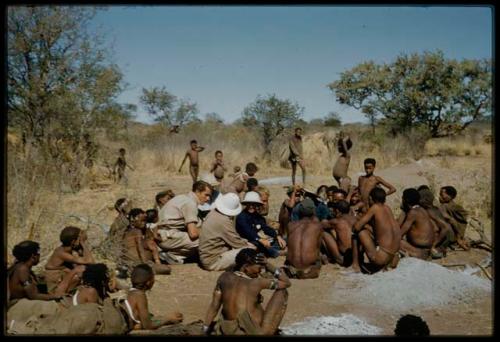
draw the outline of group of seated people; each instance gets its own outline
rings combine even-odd
[[[371,273],[397,266],[399,258],[404,255],[425,259],[442,257],[453,244],[468,249],[464,236],[467,219],[466,211],[453,201],[457,194],[452,186],[441,187],[439,195],[440,206],[435,205],[433,192],[426,186],[403,190],[401,214],[396,220],[389,206],[385,204],[386,196],[396,191],[394,187],[373,173],[375,161],[368,158],[365,162],[366,175],[359,177],[358,186],[348,186],[347,191],[333,186],[320,186],[315,193],[297,185],[287,188],[287,197],[280,207],[278,223],[268,219],[270,190],[260,185],[254,176],[257,171],[255,164],[248,163],[244,172],[233,174],[233,180],[225,184],[194,181],[190,193],[175,195],[170,189],[156,194],[155,208],[145,210],[133,207],[130,200],[121,197],[114,205],[118,215],[112,225],[105,243],[106,250],[117,258],[117,277],[130,278],[132,286],[124,295],[113,302],[122,320],[117,319],[120,333],[138,329],[155,329],[163,325],[182,322],[182,314],[175,312],[160,319],[150,316],[145,293],[154,285],[154,275],[171,274],[171,266],[195,261],[206,271],[226,271],[218,278],[204,322],[204,333],[233,334],[275,334],[285,312],[290,279],[318,278],[322,264],[329,262]],[[88,243],[86,232],[76,227],[70,226],[63,229],[60,235],[61,245],[55,249],[45,265],[45,290],[31,269],[41,260],[38,242],[24,241],[14,247],[15,262],[8,270],[10,308],[30,307],[23,299],[56,302],[69,308],[88,303],[104,305],[110,294],[123,288],[104,264],[96,264]],[[276,291],[265,308],[261,307],[263,288]],[[284,266],[275,266],[269,259],[285,256]],[[387,193],[380,185],[390,189]],[[259,277],[266,272],[268,277]],[[215,320],[221,308],[219,319]]]

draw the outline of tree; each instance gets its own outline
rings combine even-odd
[[[335,112],[329,112],[324,120],[324,125],[330,127],[337,127],[341,125],[341,119],[339,114]]]
[[[209,113],[205,114],[205,122],[209,122],[219,124],[223,124],[224,122],[224,121],[220,115],[216,113],[212,112],[213,113]]]
[[[110,62],[110,57],[102,43],[102,37],[88,32],[88,24],[95,14],[95,9],[88,7],[64,6],[10,6],[8,10],[8,125],[21,131],[25,139],[37,145],[48,144],[56,136],[63,136],[78,145],[84,135],[92,132],[120,116],[129,117],[131,108],[116,103],[116,97],[123,89],[122,75],[118,67]]]
[[[265,155],[270,155],[270,145],[274,139],[284,132],[285,129],[291,127],[300,119],[304,112],[304,108],[299,106],[297,103],[293,103],[289,100],[280,100],[273,94],[264,98],[259,95],[253,103],[246,107],[243,111],[242,117],[244,125],[259,130],[262,137],[265,150]]]
[[[197,121],[198,120],[197,116],[198,112],[197,104],[184,99],[179,100],[176,96],[167,91],[164,86],[160,88],[154,87],[149,89],[143,88],[140,101],[149,114],[153,117],[156,122],[162,123],[168,127],[178,126],[180,128],[191,122]]]
[[[371,61],[363,63],[341,74],[340,79],[327,85],[335,94],[337,101],[360,110],[367,116],[373,126],[380,116],[392,126],[392,130],[406,132],[417,126],[425,127],[432,137],[442,137],[456,134],[462,131],[473,122],[491,113],[492,65],[490,60],[475,60],[465,59],[461,61],[446,59],[441,51],[427,53],[398,56],[393,63],[378,65]]]

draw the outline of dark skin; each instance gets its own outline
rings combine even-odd
[[[289,223],[288,246],[287,262],[294,267],[300,270],[303,270],[311,266],[313,266],[309,272],[304,275],[303,279],[316,278],[319,276],[320,268],[314,264],[320,259],[320,249],[323,233],[323,226],[316,217],[305,217],[297,221]]]
[[[425,209],[419,206],[410,208],[408,203],[403,202],[403,205],[407,212],[402,214],[400,218],[401,228],[401,238],[406,237],[406,240],[401,240],[401,250],[409,254],[410,256],[426,260],[430,254],[430,250],[434,245],[434,226],[429,215]]]
[[[457,244],[465,250],[469,250],[470,248],[464,237],[465,236],[462,236],[461,232],[453,228],[458,226],[459,224],[454,218],[444,211],[441,211],[442,215],[445,219],[451,226],[455,234]],[[453,201],[453,198],[449,195],[447,193],[444,189],[440,189],[439,198],[440,203],[444,204],[449,203]]]
[[[326,232],[323,232],[323,241],[327,249],[332,256],[335,262],[344,266],[348,266],[344,257],[349,250],[352,250],[352,228],[357,220],[355,217],[348,213],[342,213],[336,209],[335,212],[336,218],[329,220],[327,225],[324,227]]]
[[[25,298],[33,300],[52,300],[61,298],[67,291],[76,275],[79,270],[75,269],[69,271],[53,293],[45,294],[39,292],[37,285],[37,279],[32,271],[32,267],[38,264],[40,260],[40,254],[34,254],[31,258],[24,262],[19,262],[12,266],[8,273],[8,284],[9,300]]]
[[[360,190],[356,187],[352,188],[348,195],[346,200],[350,203],[351,213],[353,216],[357,216],[361,213],[363,206],[364,208],[364,204],[361,200],[361,197],[359,191]]]
[[[279,225],[280,223],[279,232],[280,236],[288,236],[288,226],[290,219],[290,213],[293,208],[297,202],[300,202],[301,198],[301,194],[300,192],[301,188],[299,185],[295,185],[292,192],[289,196],[289,198],[284,201],[280,210],[279,215]]]
[[[344,138],[343,133],[341,133],[340,136],[338,152],[341,153],[334,166],[332,174],[334,178],[338,183],[342,189],[341,181],[345,176],[346,178],[349,165],[351,159],[351,155],[347,147],[346,142],[349,138],[348,136]]]
[[[141,286],[133,284],[136,290],[132,290],[127,294],[127,299],[132,309],[134,316],[141,322],[140,325],[136,325],[129,317],[129,326],[133,326],[135,331],[137,329],[154,330],[165,325],[173,324],[182,322],[184,316],[179,312],[173,312],[161,318],[156,318],[152,320],[151,317],[148,306],[148,300],[145,291],[150,290],[154,284],[154,275],[152,275],[150,279],[145,282],[144,286]]]
[[[353,236],[352,242],[353,254],[353,267],[354,271],[358,272],[365,266],[374,272],[383,268],[395,259],[389,253],[393,254],[397,253],[400,247],[400,241],[401,239],[399,225],[395,219],[390,208],[383,203],[374,203],[373,204],[368,210],[353,226],[353,232],[359,236]],[[361,247],[371,263],[367,265],[363,265],[363,258],[361,254]],[[360,231],[371,220],[373,233],[369,230]],[[377,250],[377,246],[383,247],[386,251],[381,249]]]
[[[210,169],[210,173],[214,172],[214,176],[218,181],[222,180],[224,176],[224,172],[228,171],[224,164],[223,159],[223,154],[218,152],[215,156],[216,158],[212,165],[212,168]]]
[[[191,147],[186,153],[179,169],[178,172],[181,172],[181,170],[187,158],[189,158],[190,166],[190,174],[193,180],[193,183],[197,181],[199,168],[199,158],[198,153],[204,150],[205,148],[197,145],[197,143],[191,143]]]
[[[304,185],[305,183],[305,163],[303,157],[299,151],[297,150],[293,144],[290,144],[290,148],[291,148],[294,155],[298,157],[298,161],[289,161],[291,162],[292,172],[292,184],[295,185],[295,177],[296,175],[297,163],[300,167],[302,172],[302,180]],[[295,138],[299,140],[301,137],[302,133],[302,129],[296,129],[295,134]]]
[[[222,317],[226,320],[236,320],[240,312],[247,310],[253,320],[260,328],[261,334],[266,335],[270,335],[275,333],[284,315],[286,308],[286,300],[288,296],[286,288],[291,287],[291,282],[283,271],[278,275],[277,287],[265,309],[262,307],[260,299],[261,297],[260,292],[265,289],[270,289],[273,279],[261,278],[258,276],[264,268],[271,273],[275,273],[276,267],[266,261],[264,257],[261,264],[246,264],[241,267],[240,271],[252,279],[243,278],[236,275],[232,272],[224,272],[218,279],[212,296],[212,300],[206,314],[204,324],[210,327],[214,326],[214,320],[221,308]]]
[[[134,170],[126,161],[125,156],[126,152],[124,151],[120,151],[119,154],[120,154],[117,160],[114,165],[113,170],[113,174],[114,176],[117,172],[115,171],[118,171],[118,177],[117,181],[118,181],[123,177],[126,167],[129,167],[133,172]]]
[[[157,265],[161,264],[159,257],[159,253],[155,242],[152,238],[150,239],[146,239],[146,222],[145,215],[140,215],[131,218],[131,225],[130,229],[126,231],[125,238],[131,242],[130,246],[132,250],[129,250],[131,253],[137,255],[140,261],[144,263],[148,261],[153,260]]]
[[[434,206],[430,206],[428,207],[424,207],[432,221],[434,225],[435,231],[435,237],[433,247],[434,248],[438,247],[443,241],[448,233],[448,232],[452,230],[451,226],[446,221],[444,217],[438,208]]]
[[[382,185],[388,189],[386,193],[387,196],[391,194],[396,192],[395,187],[380,177],[373,174],[376,165],[370,163],[364,164],[366,175],[359,177],[358,182],[358,186],[361,197],[361,201],[366,204],[370,203],[369,202],[369,195],[372,189],[379,185]],[[363,212],[366,212],[368,209],[366,205],[363,208]]]

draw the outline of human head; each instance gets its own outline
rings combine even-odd
[[[418,191],[416,189],[412,188],[408,188],[403,191],[402,198],[403,206],[407,209],[415,205],[418,205],[420,200],[420,195]]]
[[[82,283],[89,286],[93,287],[97,291],[100,298],[104,299],[107,290],[109,285],[109,278],[108,269],[106,265],[102,263],[96,264],[89,264],[85,266],[85,269],[82,275]]]
[[[299,137],[302,135],[302,128],[298,127],[296,128],[295,129],[295,135]]]
[[[348,214],[350,210],[350,206],[348,202],[344,200],[342,200],[337,202],[336,202],[333,207],[336,212],[337,216],[341,214]]]
[[[61,231],[60,236],[60,240],[63,246],[66,247],[75,247],[79,245],[79,239],[81,231],[81,229],[73,226],[67,226]]]
[[[403,316],[397,321],[396,326],[394,332],[396,336],[429,336],[430,332],[429,328],[426,322],[420,317],[413,315],[408,314]]]
[[[215,158],[221,160],[223,157],[223,152],[219,150],[218,149],[215,153]]]
[[[168,201],[174,197],[175,197],[175,195],[172,190],[168,189],[169,190],[162,191],[156,194],[155,199],[155,201],[158,207],[161,209]]]
[[[126,150],[124,148],[120,148],[119,151],[120,155],[124,156],[126,154]]]
[[[14,246],[12,252],[15,258],[19,262],[28,262],[31,258],[33,266],[39,263],[40,257],[40,246],[37,242],[26,240]]]
[[[147,210],[146,211],[146,223],[157,223],[158,221],[158,210],[156,209],[149,209]]]
[[[267,216],[267,215],[269,211],[269,203],[270,191],[264,186],[260,185],[256,187],[255,191],[259,193],[261,200],[263,204],[259,211],[259,213],[263,216]]]
[[[418,190],[419,192],[423,189],[427,189],[430,190],[429,186],[427,185],[421,185],[417,188],[417,192]]]
[[[333,197],[334,193],[338,188],[338,187],[334,185],[327,187],[327,198],[329,202],[333,202]]]
[[[258,168],[255,163],[249,162],[251,163],[247,163],[245,167],[245,171],[249,176],[253,176],[258,170]]]
[[[131,274],[131,282],[133,287],[137,289],[144,290],[148,290],[152,288],[154,284],[155,279],[154,278],[154,274],[153,270],[149,265],[145,264],[140,264],[135,266]]]
[[[440,195],[439,199],[441,203],[447,203],[451,201],[455,198],[457,194],[457,190],[452,186],[445,186],[440,189]]]
[[[327,192],[328,186],[326,185],[321,185],[317,188],[316,193],[321,199],[326,200],[327,198]]]
[[[348,151],[345,151],[342,143],[342,139],[339,139],[338,142],[338,152],[343,154],[347,152]],[[348,138],[345,142],[346,146],[348,150],[351,149],[352,145],[352,142],[350,138]]]
[[[345,191],[342,189],[337,188],[337,189],[333,191],[332,202],[336,203],[337,202],[342,201],[346,199],[347,195],[346,191]]]
[[[140,208],[134,208],[130,210],[128,218],[130,223],[132,227],[136,228],[141,229],[145,228],[146,220],[146,213]]]
[[[115,205],[114,206],[116,211],[121,214],[128,215],[129,212],[131,208],[130,205],[130,201],[125,198],[119,198],[115,203]]]
[[[376,164],[376,160],[372,158],[366,158],[364,161],[364,166],[367,177],[368,176],[372,175],[374,171]]]
[[[418,193],[420,194],[420,199],[419,203],[422,207],[427,208],[434,206],[434,195],[430,189],[428,187],[426,188],[419,187]]]
[[[248,177],[247,183],[246,183],[248,191],[255,191],[255,190],[258,185],[258,180],[256,178],[252,177],[251,177],[249,179]]]
[[[300,203],[298,212],[299,218],[310,217],[314,216],[315,214],[315,206],[313,201],[311,198],[307,197]]]
[[[249,248],[244,248],[236,255],[235,260],[235,264],[234,269],[237,271],[242,271],[247,275],[252,278],[257,278],[259,274],[263,267],[263,265],[259,263],[259,256],[256,250]]]
[[[212,192],[212,188],[210,184],[204,181],[200,180],[199,180],[194,183],[192,187],[192,191],[194,192],[197,198],[199,203],[197,204],[204,204],[211,200],[210,199]]]
[[[193,140],[190,141],[190,144],[192,149],[196,149],[197,147],[197,141],[193,139]]]
[[[354,205],[360,202],[361,198],[358,187],[355,187],[352,193],[350,200],[350,205]]]
[[[382,204],[385,203],[386,197],[386,193],[383,188],[376,187],[370,191],[369,197],[374,203],[378,203]]]
[[[241,202],[245,207],[245,211],[252,213],[258,212],[263,205],[263,202],[261,201],[259,193],[258,193],[254,191],[250,191],[246,193],[244,198],[242,202]]]

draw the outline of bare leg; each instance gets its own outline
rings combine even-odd
[[[157,264],[161,264],[160,258],[159,255],[158,247],[154,241],[150,240],[146,240],[145,243],[146,246],[145,247],[151,251],[153,258],[154,262]]]
[[[302,175],[302,181],[304,186],[305,186],[306,172],[304,163],[301,159],[299,162],[300,169],[301,167]]]
[[[358,237],[354,236],[352,238],[352,249],[353,259],[352,266],[355,272],[360,272],[361,268],[361,264],[360,260],[362,261],[362,255],[360,259],[360,257],[361,251],[360,253],[359,247],[360,249],[360,245],[358,241]]]
[[[331,234],[327,232],[323,232],[323,242],[327,250],[333,257],[336,263],[340,264],[338,265],[343,265],[344,261],[344,259],[340,252],[336,241]]]
[[[341,186],[341,178],[337,176],[333,176],[334,178],[337,182],[339,186],[340,188]]]
[[[295,185],[295,180],[297,164],[296,162],[291,162],[292,172],[292,184]]]
[[[155,273],[155,274],[162,275],[167,275],[171,273],[171,267],[167,265],[161,264],[153,264],[152,267]]]
[[[288,291],[285,289],[281,289],[274,292],[268,303],[264,313],[261,326],[261,330],[262,334],[267,335],[271,335],[275,334],[280,324],[285,313],[287,307]]]
[[[193,180],[193,183],[196,182],[197,178],[197,171],[198,171],[196,166],[190,166],[190,174]]]
[[[430,252],[430,248],[419,248],[410,244],[410,243],[404,240],[401,240],[400,245],[400,249],[404,252],[408,253],[409,256],[425,260],[428,259]]]

